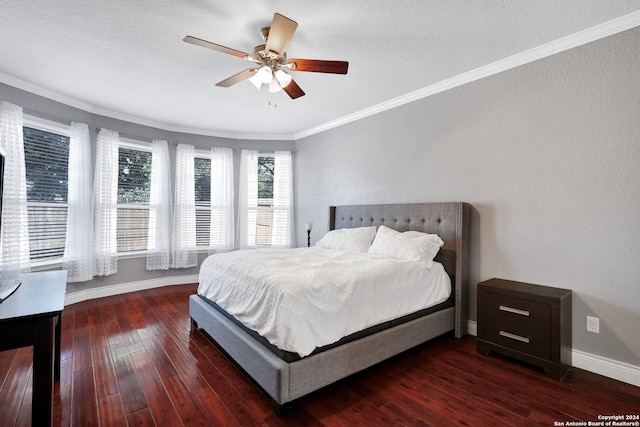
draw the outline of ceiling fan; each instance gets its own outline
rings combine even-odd
[[[255,47],[253,53],[247,53],[191,36],[186,36],[183,41],[242,58],[255,63],[254,67],[249,68],[217,83],[216,86],[229,87],[241,81],[247,79],[259,89],[264,85],[268,85],[270,92],[285,91],[292,100],[305,95],[305,93],[292,78],[288,71],[316,72],[338,74],[347,74],[348,62],[344,61],[304,59],[287,59],[286,48],[293,36],[298,24],[294,21],[280,14],[275,13],[270,27],[262,28],[261,33],[266,42]]]

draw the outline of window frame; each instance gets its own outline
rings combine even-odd
[[[71,136],[71,125],[64,122],[58,122],[24,113],[22,126],[24,131],[25,127],[34,129],[70,138]],[[62,265],[62,256],[54,258],[41,260],[35,259],[35,260],[30,257],[30,261],[32,270],[36,271]],[[35,207],[55,207],[59,208],[63,206],[68,208],[68,202],[62,203],[32,202],[27,201],[27,209],[32,206]],[[68,157],[67,159],[67,169],[68,167]],[[65,237],[65,246],[66,244],[66,235]],[[65,231],[67,225],[65,223]],[[23,141],[24,144],[24,136]],[[31,235],[30,240],[31,243]]]

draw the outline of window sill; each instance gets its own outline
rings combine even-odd
[[[31,262],[31,271],[35,272],[62,268],[63,264],[61,259],[55,259],[57,260],[37,261]],[[117,255],[118,260],[144,258],[147,256],[147,251],[137,251],[133,252],[121,253]],[[229,252],[234,250],[232,249],[227,249],[223,250],[216,248],[204,247],[197,248],[197,254],[206,254],[213,249],[216,253],[221,252]]]
[[[37,271],[52,270],[50,269],[62,268],[62,259],[54,259],[56,260],[39,261],[35,261],[31,263],[31,270],[35,272]],[[121,253],[117,255],[118,260],[124,259],[128,259],[141,258],[146,257],[148,251],[138,251],[134,252]]]
[[[40,261],[31,263],[31,271],[33,272],[49,270],[56,269],[60,269],[62,266],[62,259],[56,259],[58,260]]]
[[[119,253],[117,256],[118,260],[125,259],[130,259],[146,257],[147,255],[147,251],[137,251],[133,252]]]

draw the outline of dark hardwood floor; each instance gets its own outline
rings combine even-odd
[[[548,379],[537,369],[502,357],[481,355],[475,352],[475,338],[470,336],[459,340],[449,336],[441,337],[299,400],[280,418],[272,412],[269,402],[202,333],[191,329],[188,311],[188,296],[195,292],[196,285],[180,285],[88,301],[65,307],[62,318],[62,345],[61,378],[55,390],[55,426],[150,426],[309,425],[342,426],[365,425],[440,425],[459,424],[473,426],[553,426],[556,421],[598,421],[598,415],[640,414],[640,388],[576,369],[564,383]],[[31,403],[32,349],[28,347],[0,353],[0,425],[30,426]]]

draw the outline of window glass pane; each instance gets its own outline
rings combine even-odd
[[[143,251],[147,249],[149,212],[148,207],[150,199],[150,182],[152,155],[151,151],[139,150],[120,146],[119,151],[118,180],[118,192],[117,201],[119,205],[140,205],[140,207],[118,206],[117,231],[117,252]]]
[[[211,195],[211,159],[205,158],[194,158],[195,203],[196,205],[196,245],[205,247],[209,246],[210,241]]]
[[[69,137],[62,135],[25,126],[23,130],[26,173],[27,197],[27,205],[30,245],[30,258],[34,261],[41,261],[61,258],[64,252],[66,234],[67,214],[68,171]]]
[[[272,213],[273,201],[274,158],[275,157],[269,156],[258,157],[258,206],[256,230],[256,245],[271,245],[271,231],[273,212]]]
[[[118,208],[117,229],[117,252],[143,251],[147,249],[148,223],[149,210],[144,208],[140,209],[134,208]]]
[[[257,213],[256,234],[256,245],[271,245],[271,236],[272,220],[273,214],[272,210],[259,209]]]
[[[210,208],[196,208],[196,246],[209,246],[210,238],[210,228],[211,212]]]
[[[120,147],[119,152],[118,191],[118,204],[149,204],[150,186],[151,162],[152,156],[151,152]]]
[[[270,200],[272,205],[273,193],[274,163],[274,157],[258,157],[258,193],[259,205],[264,203],[260,203],[260,200],[266,201]]]
[[[30,259],[33,261],[50,259],[62,257],[64,253],[66,235],[67,213],[67,205],[54,205],[28,204],[27,208],[28,216],[30,248]]]
[[[194,158],[195,201],[196,206],[210,206],[211,192],[211,160],[203,158]]]
[[[27,201],[32,202],[67,203],[69,138],[65,136],[31,128],[23,127],[26,174],[27,194]]]

